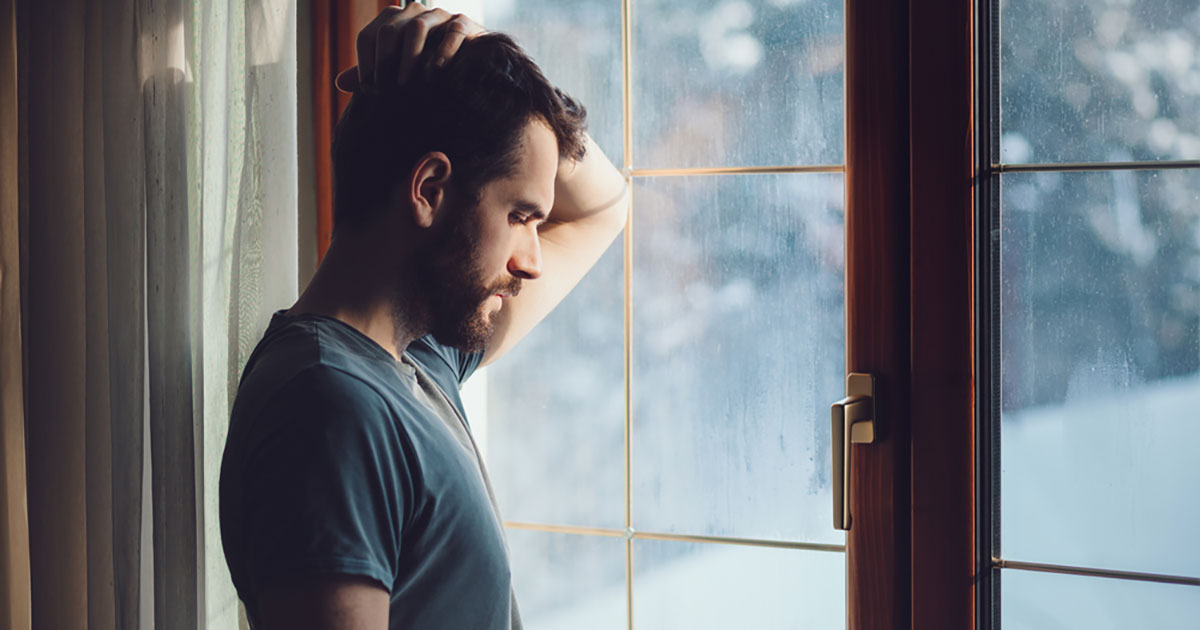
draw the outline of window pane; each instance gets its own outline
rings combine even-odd
[[[727,630],[732,628],[828,630],[845,628],[845,557],[842,553],[786,550],[750,547],[636,540],[634,546],[634,627],[661,630]]]
[[[1200,158],[1200,3],[1156,0],[1008,0],[1001,4],[1001,98],[1002,161],[1008,163],[1037,162],[1110,161]]]
[[[843,148],[843,0],[792,2],[773,0],[738,0],[714,3],[697,3],[692,0],[633,0],[633,68],[634,166],[641,168],[669,168],[707,166],[747,166],[842,163]]]
[[[1001,290],[1001,525],[1003,557],[1016,560],[1200,576],[1200,539],[1195,534],[1200,514],[1200,469],[1194,452],[1200,440],[1200,181],[1199,171],[1013,174],[1002,177]]]
[[[511,553],[514,587],[526,630],[622,630],[626,629],[625,542],[624,538],[558,534],[510,529],[507,534]]]
[[[839,542],[843,535],[832,529],[829,448],[829,404],[844,394],[843,224],[841,175],[769,175],[647,178],[635,185],[633,437],[634,523],[641,530]]]
[[[624,293],[622,239],[618,240],[566,300],[507,355],[487,370],[487,462],[504,518],[517,521],[624,528]]]
[[[1002,589],[1001,604],[1004,629],[1086,628],[1090,630],[1126,630],[1137,628],[1160,630],[1193,630],[1200,619],[1200,588],[1124,580],[1011,570],[1004,570],[1001,580]]]

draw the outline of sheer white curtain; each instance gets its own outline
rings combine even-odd
[[[189,148],[200,173],[190,179],[200,192],[192,207],[202,226],[198,251],[202,264],[196,276],[201,282],[196,319],[197,345],[203,354],[195,369],[202,377],[202,390],[194,397],[203,410],[203,463],[199,466],[204,492],[200,505],[203,515],[203,574],[208,586],[203,612],[209,629],[231,628],[237,620],[237,604],[220,543],[217,494],[219,468],[230,408],[241,370],[275,309],[287,307],[296,299],[298,277],[297,166],[296,5],[290,0],[194,0],[191,28],[197,103],[189,119]]]
[[[237,628],[239,611],[220,547],[216,487],[228,415],[240,371],[274,309],[290,305],[297,292],[297,231],[296,6],[289,0],[164,0],[66,1],[17,0],[18,101],[21,307],[27,465],[29,596],[12,590],[9,600],[32,609],[32,628]]]

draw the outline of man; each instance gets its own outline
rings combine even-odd
[[[532,61],[504,35],[486,34],[468,19],[413,4],[384,11],[358,35],[358,70],[339,77],[338,85],[355,93],[334,134],[335,230],[327,256],[294,306],[277,314],[246,366],[235,403],[221,473],[221,527],[227,562],[255,629],[485,629],[519,627],[500,517],[464,416],[458,389],[471,372],[501,356],[563,299],[601,255],[626,223],[625,180],[583,131],[584,108],[549,84]],[[530,373],[529,387],[538,387],[542,375]]]

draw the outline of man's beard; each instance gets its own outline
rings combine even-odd
[[[489,283],[480,261],[480,225],[479,208],[472,206],[454,212],[440,228],[435,228],[428,247],[417,257],[417,280],[427,304],[430,318],[430,332],[439,343],[468,352],[478,352],[484,350],[493,333],[494,325],[490,316],[482,311],[483,304],[494,294],[516,295],[521,287],[520,279],[509,275],[505,281]]]

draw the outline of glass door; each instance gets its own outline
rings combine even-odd
[[[844,396],[846,371],[844,117],[845,29],[842,0],[738,0],[713,4],[681,0],[550,0],[446,2],[439,5],[476,17],[488,28],[512,33],[542,65],[549,77],[588,105],[591,134],[631,180],[633,212],[624,234],[571,296],[511,354],[472,380],[465,393],[507,523],[518,595],[528,628],[845,628],[847,615],[845,535],[833,529],[829,405]]]
[[[1193,455],[1200,438],[1200,61],[1200,3],[1155,0],[994,0],[987,11],[985,80],[987,84],[983,226],[989,271],[982,281],[990,380],[985,382],[990,411],[984,418],[984,524],[991,560],[983,619],[988,627],[1195,628],[1200,615],[1200,470]]]

